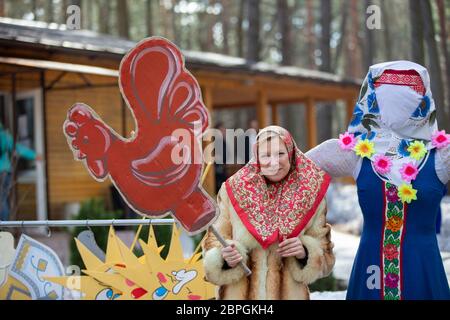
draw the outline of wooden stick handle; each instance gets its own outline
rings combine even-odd
[[[215,226],[210,226],[209,228],[222,245],[223,247],[227,247],[229,245],[225,240],[214,227]],[[244,269],[246,277],[247,276],[251,275],[252,272],[251,271],[243,261],[241,261],[240,264],[240,266]]]

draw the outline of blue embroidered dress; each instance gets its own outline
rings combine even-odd
[[[431,150],[428,157],[424,159],[423,166],[413,184],[414,189],[418,190],[418,200],[405,205],[398,199],[396,187],[383,179],[374,171],[370,160],[364,159],[357,181],[357,185],[359,201],[364,217],[364,224],[359,247],[353,267],[347,293],[347,299],[450,299],[450,291],[438,246],[436,235],[436,221],[439,207],[445,186],[437,177],[434,166],[436,150]]]

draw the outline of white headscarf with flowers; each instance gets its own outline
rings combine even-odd
[[[443,131],[438,131],[436,116],[436,109],[430,87],[430,80],[427,69],[413,62],[405,61],[394,61],[377,64],[370,67],[361,89],[348,130],[344,135],[340,135],[340,144],[343,149],[355,151],[358,156],[370,158],[374,170],[382,179],[387,180],[400,188],[407,188],[412,194],[404,200],[408,202],[416,199],[416,190],[412,189],[411,183],[415,178],[428,157],[430,149],[447,146],[450,136]]]

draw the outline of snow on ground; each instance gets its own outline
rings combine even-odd
[[[310,299],[313,300],[345,300],[346,296],[346,291],[325,291],[321,292],[312,292],[310,295]]]
[[[330,222],[334,224],[337,223],[344,223],[349,222],[363,215],[359,206],[357,195],[357,190],[355,185],[349,184],[332,183],[329,188],[327,192],[327,202],[328,208],[327,217]]]
[[[336,231],[332,229],[331,239],[334,244],[333,252],[334,252],[336,258],[334,267],[333,272],[334,277],[340,280],[342,280],[345,285],[348,285],[348,280],[349,280],[353,264],[359,244],[359,237],[354,235],[344,233]]]
[[[443,251],[450,252],[450,196],[445,196],[441,203],[442,215],[441,233],[438,237],[438,238],[440,249]]]
[[[327,215],[328,222],[333,225],[340,225],[349,232],[357,234],[361,234],[363,219],[362,212],[360,208],[357,196],[356,185],[333,183],[330,186],[326,196],[327,200],[327,206],[328,210]]]

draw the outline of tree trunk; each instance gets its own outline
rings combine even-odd
[[[31,3],[31,8],[34,18],[35,21],[38,21],[39,20],[37,14],[37,0],[32,0]]]
[[[146,13],[145,17],[146,21],[146,35],[149,36],[150,36],[154,34],[153,23],[153,15],[152,0],[146,0]]]
[[[447,45],[448,33],[447,35],[446,25],[445,6],[443,0],[436,0],[438,10],[439,18],[440,31],[441,47],[442,54],[444,58],[445,63],[444,82],[446,84],[444,92],[445,112],[446,118],[448,123],[450,120],[450,59]]]
[[[46,0],[46,5],[45,9],[46,19],[47,22],[54,22],[54,13],[53,0]]]
[[[178,28],[178,23],[177,14],[175,10],[176,7],[178,3],[178,0],[172,0],[171,3],[170,17],[172,30],[173,36],[171,40],[175,42],[179,47],[180,45],[180,36]]]
[[[93,30],[93,12],[94,14],[93,5],[94,4],[93,0],[84,0],[83,6],[83,10],[84,9],[82,18],[84,17],[84,19],[82,19],[82,23],[85,26],[82,28],[89,30]]]
[[[314,15],[313,0],[306,0],[306,15],[307,13],[306,22],[306,30],[305,28],[306,35],[307,53],[308,51],[307,58],[308,63],[307,61],[308,68],[312,69],[316,69],[315,58],[315,38],[313,29],[314,27]]]
[[[208,52],[212,52],[215,51],[214,48],[214,44],[213,29],[215,22],[215,15],[207,13],[206,14],[206,24],[207,22],[206,28],[207,32],[206,47]],[[208,4],[213,6],[214,5],[216,1],[214,0],[208,0]]]
[[[330,49],[331,27],[331,22],[332,18],[331,11],[331,0],[321,0],[321,18],[320,16],[321,30],[320,44],[321,58],[322,62],[319,69],[322,71],[331,72],[331,56]]]
[[[343,49],[345,42],[347,34],[348,14],[349,10],[348,1],[343,1],[341,4],[341,10],[342,16],[341,14],[340,33],[340,38],[336,48],[332,66],[332,70],[333,70],[337,71],[338,69],[339,61],[342,54]]]
[[[190,24],[187,26],[186,33],[186,49],[189,50],[194,50],[194,48],[195,40],[194,42],[196,31],[196,24]]]
[[[117,11],[116,9],[117,19],[118,33],[120,37],[124,38],[129,39],[130,36],[129,31],[129,22],[128,9],[128,5],[126,0],[117,0]]]
[[[360,28],[358,6],[358,0],[350,0],[349,6],[350,6],[349,10],[351,21],[351,28],[349,33],[349,37],[347,45],[347,55],[346,72],[345,70],[346,75],[352,77],[357,78],[363,76],[361,56],[359,41],[359,32]]]
[[[423,65],[425,64],[424,51],[423,25],[423,23],[421,12],[421,8],[420,1],[414,0],[409,0],[409,8],[411,31],[411,60],[417,63]]]
[[[207,32],[205,31],[206,25],[206,19],[207,14],[205,9],[204,11],[198,11],[197,15],[198,17],[198,21],[199,21],[197,25],[198,30],[196,34],[197,41],[199,45],[201,51],[207,51],[207,45],[204,34]]]
[[[161,25],[160,30],[162,30],[162,35],[167,38],[171,38],[173,36],[169,34],[170,32],[169,20],[168,16],[167,11],[164,5],[164,1],[163,0],[159,0],[158,4],[158,12],[160,19],[160,23]]]
[[[244,38],[243,25],[245,13],[245,0],[240,0],[239,3],[238,14],[237,27],[236,31],[237,45],[237,56],[242,57],[244,57]]]
[[[387,61],[391,61],[392,59],[391,36],[391,32],[389,22],[391,21],[389,17],[389,13],[386,7],[386,2],[382,0],[380,2],[380,6],[383,22],[383,27],[384,31],[383,34],[385,53],[385,60]]]
[[[320,38],[321,64],[319,68],[321,71],[328,72],[332,72],[331,67],[331,50],[330,46],[331,34],[332,9],[331,0],[321,0],[320,5],[320,14],[321,34]],[[316,105],[317,111],[316,113],[317,121],[320,125],[318,128],[317,136],[319,142],[332,138],[332,111],[335,106],[331,103],[322,103]]]
[[[270,23],[266,22],[266,28],[260,31],[260,39],[265,39],[265,41],[261,41],[261,46],[260,59],[264,60],[265,57],[269,54],[271,49],[275,47],[275,48],[279,48],[279,41],[275,39],[275,35],[277,31],[282,34],[280,22],[280,12],[278,9],[278,4],[277,2],[276,11],[272,16]],[[297,9],[295,8],[289,8],[289,14],[291,17],[293,13]],[[291,62],[291,66],[295,64],[295,55],[292,53],[290,54],[293,55]]]
[[[222,7],[222,11],[221,20],[223,37],[223,41],[222,52],[227,55],[231,54],[230,53],[229,40],[229,29],[230,14],[229,16],[230,1],[228,0],[223,0],[221,1]]]
[[[365,32],[364,51],[364,70],[368,70],[369,67],[373,64],[374,58],[375,45],[374,44],[374,32],[366,26],[364,28]],[[372,3],[372,1],[370,0],[365,0],[365,4],[364,9],[368,8]],[[367,15],[364,11],[364,15],[367,20]]]
[[[70,1],[68,0],[62,0],[61,2],[60,11],[59,18],[60,16],[59,23],[64,24],[66,23],[67,15],[67,8],[70,4]]]
[[[288,5],[288,0],[278,0],[277,2],[279,23],[279,27],[281,34],[282,40],[281,38],[281,43],[282,65],[293,65],[293,56],[294,50],[293,46],[292,31],[291,14],[290,9]]]
[[[437,116],[440,127],[446,128],[448,131],[449,127],[448,115],[445,114],[445,109],[441,107],[444,105],[444,101],[443,88],[440,64],[440,58],[435,38],[435,32],[431,4],[429,0],[420,0],[424,30],[424,37],[426,42],[430,69],[429,71],[431,80],[431,86],[433,95],[437,108]]]
[[[247,0],[247,6],[248,4],[247,11],[248,21],[249,25],[247,33],[247,45],[246,58],[249,63],[254,63],[260,60],[260,0]]]
[[[111,8],[110,1],[108,0],[99,0],[98,5],[99,3],[99,9],[98,14],[99,14],[98,18],[99,24],[99,32],[104,34],[108,34],[111,33],[110,26],[110,20]]]

